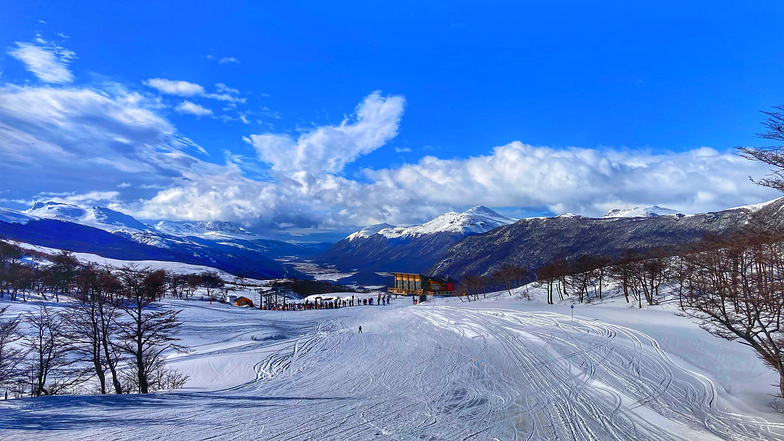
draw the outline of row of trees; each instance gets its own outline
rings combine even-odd
[[[78,259],[70,252],[62,251],[56,254],[51,254],[25,249],[11,243],[0,241],[0,298],[8,297],[12,300],[26,301],[28,294],[33,293],[45,301],[51,298],[59,303],[61,295],[72,295],[77,289],[77,276],[82,266]],[[165,290],[161,293],[176,298],[190,299],[198,289],[205,289],[208,297],[220,295],[224,296],[233,290],[247,285],[247,280],[238,276],[233,283],[226,283],[216,271],[205,271],[200,273],[184,274],[169,272],[164,273]]]
[[[622,290],[627,303],[635,302],[641,308],[644,300],[648,306],[658,303],[660,295],[660,286],[679,277],[678,266],[672,259],[678,250],[671,248],[655,248],[644,251],[625,251],[618,260],[607,256],[582,256],[573,260],[557,259],[541,267],[537,273],[537,281],[546,289],[548,304],[553,304],[556,293],[561,301],[566,297],[573,296],[581,303],[602,298],[608,282],[615,282]]]
[[[167,273],[131,266],[115,269],[89,265],[74,268],[72,296],[64,307],[52,307],[41,301],[36,309],[10,318],[7,307],[0,310],[0,385],[18,396],[35,396],[87,392],[112,393],[149,392],[180,387],[187,379],[165,365],[164,352],[186,350],[177,343],[181,323],[177,311],[162,307],[158,302],[166,292]]]
[[[489,275],[466,275],[461,279],[460,286],[467,299],[470,301],[471,297],[478,298],[479,294],[484,294],[489,290],[500,287],[508,291],[509,295],[512,296],[512,290],[530,281],[529,272],[527,268],[507,264],[494,271]]]

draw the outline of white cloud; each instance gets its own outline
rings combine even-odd
[[[407,147],[395,147],[395,151],[398,153],[410,152],[412,151],[411,148]]]
[[[203,116],[212,115],[212,110],[203,107],[199,105],[189,101],[185,100],[174,108],[177,112],[191,114],[199,116]]]
[[[18,191],[56,188],[84,193],[89,191],[115,189],[117,185],[126,182],[133,185],[169,182],[174,167],[185,167],[188,161],[175,154],[182,145],[175,142],[175,130],[167,120],[156,113],[155,107],[147,108],[147,102],[116,88],[111,93],[74,87],[62,88],[5,85],[0,91],[0,161],[3,165],[4,178]]]
[[[357,107],[354,121],[346,119],[338,126],[322,126],[301,135],[296,141],[288,135],[270,134],[250,135],[253,145],[257,149],[260,159],[272,165],[273,169],[283,172],[306,171],[310,173],[336,173],[341,171],[345,165],[359,157],[375,150],[397,135],[398,125],[405,107],[405,99],[401,96],[382,97],[380,92],[373,92]]]
[[[514,142],[494,149],[492,154],[465,159],[446,160],[428,156],[416,163],[389,170],[364,171],[369,179],[428,203],[455,206],[481,204],[492,206],[545,206],[557,213],[571,212],[594,216],[602,215],[611,208],[657,204],[689,212],[716,210],[774,198],[777,193],[750,183],[747,176],[760,176],[766,173],[766,167],[726,153],[720,153],[707,147],[679,153],[652,153],[645,151],[607,149],[603,150],[578,148],[554,149]]]
[[[45,47],[27,43],[23,43],[17,42],[17,48],[7,52],[11,55],[24,63],[29,71],[36,75],[41,81],[49,83],[64,84],[69,83],[73,81],[73,76],[66,66],[71,59],[75,58],[75,54],[71,51],[52,45]],[[48,43],[42,40],[41,43]]]
[[[222,93],[208,93],[201,85],[185,81],[154,78],[143,81],[143,85],[156,89],[161,93],[164,94],[188,97],[199,96],[206,98],[233,103],[244,103],[247,99],[238,97],[239,91],[228,87],[221,83],[216,84],[217,90]]]
[[[226,85],[222,83],[217,83],[215,85],[219,92],[224,93],[234,94],[237,95],[240,93],[238,89],[231,88]]]
[[[143,84],[156,89],[160,92],[165,94],[181,96],[188,96],[201,95],[205,93],[204,89],[201,85],[184,81],[171,80],[158,78],[154,78],[143,81]]]
[[[236,103],[243,103],[247,100],[244,98],[240,98],[230,94],[205,93],[201,95],[206,98],[215,99],[221,101]]]
[[[219,64],[234,63],[241,63],[236,58],[232,57],[224,57],[220,59]]]

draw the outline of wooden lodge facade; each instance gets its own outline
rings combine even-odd
[[[454,294],[457,281],[448,277],[430,277],[418,274],[400,273],[393,273],[394,277],[394,287],[389,287],[387,292],[398,295],[420,295],[424,294],[441,295],[445,295]]]

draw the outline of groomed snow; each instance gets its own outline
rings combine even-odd
[[[538,301],[521,301],[500,293],[483,301],[467,303],[454,299],[438,299],[414,307],[409,298],[395,299],[390,306],[360,306],[338,309],[292,312],[262,311],[196,301],[166,301],[169,306],[183,310],[183,338],[193,352],[171,356],[171,365],[192,377],[183,390],[149,395],[49,397],[0,401],[2,440],[59,439],[256,440],[552,440],[556,439],[631,440],[736,440],[783,439],[784,419],[767,408],[777,377],[744,346],[712,337],[687,318],[676,316],[666,306],[639,311],[617,301],[594,305],[578,305],[572,322],[568,303],[550,306]],[[30,306],[13,303],[11,310],[17,312]]]

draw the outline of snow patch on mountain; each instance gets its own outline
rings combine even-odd
[[[357,238],[367,238],[374,235],[378,233],[382,230],[396,228],[395,226],[385,223],[367,226],[360,230],[347,236],[347,238],[349,241],[353,240]]]
[[[25,224],[31,220],[37,219],[37,217],[16,210],[5,208],[0,207],[0,222]]]
[[[158,231],[162,233],[180,237],[197,237],[209,239],[230,238],[237,238],[250,240],[259,238],[261,237],[244,229],[230,222],[220,221],[199,221],[195,222],[183,221],[160,221],[153,227]]]
[[[611,209],[603,218],[624,218],[647,217],[651,217],[681,214],[679,211],[674,210],[657,206],[652,206],[648,207],[636,207],[629,209]]]
[[[141,231],[148,230],[149,226],[128,215],[103,207],[81,207],[76,205],[50,201],[46,202],[37,202],[29,209],[22,213],[39,218],[57,220],[81,224],[111,232],[123,230]]]

